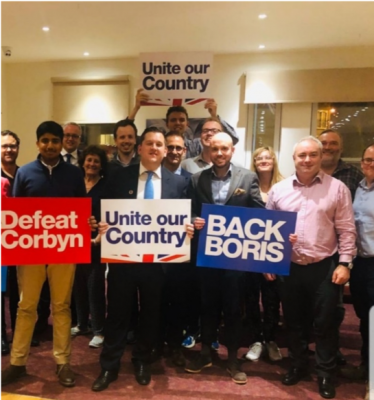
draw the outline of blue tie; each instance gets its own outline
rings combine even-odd
[[[66,162],[70,164],[71,164],[71,160],[72,156],[70,153],[68,153],[64,156],[66,156]]]
[[[152,179],[154,172],[152,171],[146,171],[146,172],[148,175],[145,186],[144,197],[144,199],[154,199],[154,188],[153,184]]]

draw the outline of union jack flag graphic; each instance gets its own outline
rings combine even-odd
[[[147,101],[141,102],[142,105],[151,106],[179,106],[194,105],[204,101],[208,99],[206,98],[197,98],[199,99],[193,98],[195,99],[151,99]]]
[[[171,255],[165,254],[161,254],[157,255],[153,254],[137,254],[132,256],[125,254],[120,255],[115,255],[108,257],[101,258],[101,263],[158,263],[179,262],[177,263],[189,261],[189,256],[186,254],[175,254]]]

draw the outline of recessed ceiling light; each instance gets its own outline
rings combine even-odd
[[[84,52],[83,55],[85,56],[89,56],[89,52]]]
[[[46,32],[47,32],[51,29],[50,28],[46,26],[41,29]]]
[[[265,47],[265,45],[261,45],[263,44],[259,45],[259,49],[264,49]]]
[[[267,15],[265,14],[261,14],[257,17],[260,19],[264,19],[267,18]]]

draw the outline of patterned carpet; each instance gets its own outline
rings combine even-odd
[[[309,378],[292,387],[283,386],[280,381],[281,375],[287,371],[289,364],[284,338],[284,330],[280,329],[278,343],[285,358],[280,363],[272,363],[265,357],[256,363],[247,361],[241,366],[248,376],[248,383],[243,386],[236,385],[231,381],[225,369],[226,348],[221,345],[212,368],[206,369],[200,374],[189,374],[173,366],[167,357],[152,365],[152,380],[150,386],[140,387],[134,379],[129,345],[123,358],[119,379],[111,384],[105,392],[95,393],[89,389],[100,371],[98,361],[100,350],[88,348],[89,337],[78,337],[73,340],[72,366],[78,377],[75,388],[65,388],[58,384],[55,374],[55,367],[51,352],[52,346],[52,326],[43,334],[41,347],[32,348],[27,366],[28,376],[16,383],[5,387],[7,393],[1,393],[4,400],[21,400],[21,397],[11,397],[8,393],[20,395],[35,396],[43,399],[70,400],[95,399],[115,400],[119,399],[186,400],[190,399],[239,400],[259,399],[264,400],[280,400],[287,399],[308,400],[321,399],[318,393],[315,373],[312,372]],[[359,353],[360,341],[358,330],[358,322],[351,305],[346,305],[346,317],[341,330],[341,343],[342,351],[350,364],[358,365],[360,361]],[[341,378],[337,378],[337,400],[363,399],[366,385],[362,382],[349,382]],[[199,345],[193,349],[184,351],[189,360],[196,355]],[[239,357],[245,353],[250,340],[244,339]],[[9,355],[2,358],[2,369],[9,365]],[[248,332],[243,338],[250,337]]]

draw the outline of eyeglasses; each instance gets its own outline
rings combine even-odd
[[[374,159],[372,158],[363,158],[362,161],[365,165],[369,165],[374,162]]]
[[[64,138],[77,140],[81,137],[79,135],[75,134],[64,134]]]
[[[205,134],[211,132],[214,134],[221,132],[221,130],[219,129],[214,128],[210,129],[208,128],[204,128],[203,130],[202,128],[202,133]]]
[[[266,160],[266,161],[271,160],[274,158],[270,156],[261,156],[259,157],[255,157],[254,159],[255,161],[259,161]]]
[[[18,147],[18,145],[14,144],[3,144],[5,145],[1,145],[1,148],[5,150],[9,149],[12,150],[16,150]]]
[[[184,147],[180,146],[176,146],[171,145],[167,146],[168,153],[169,152],[173,152],[175,150],[178,152],[180,152],[184,150]]]

